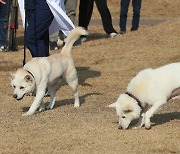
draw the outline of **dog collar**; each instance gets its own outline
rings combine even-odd
[[[126,94],[135,100],[137,101],[135,102],[137,102],[139,107],[143,110],[143,107],[141,102],[137,97],[132,94],[128,92],[124,93]]]

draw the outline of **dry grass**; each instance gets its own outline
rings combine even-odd
[[[172,0],[174,1],[168,0],[142,0],[141,13],[141,17],[144,18],[175,18],[180,17],[180,13],[179,8],[180,8],[180,4],[179,0]],[[108,6],[112,15],[113,18],[119,18],[119,12],[120,4],[120,0],[107,0],[108,2]],[[132,4],[130,4],[129,8],[128,17],[132,18]],[[99,15],[99,14],[96,8],[93,15],[96,19]]]
[[[179,130],[180,124],[180,110],[179,101],[167,103],[152,119],[154,124],[151,130],[140,129],[136,130],[118,130],[117,127],[115,111],[106,107],[107,105],[116,100],[119,94],[125,91],[129,81],[136,73],[145,68],[156,67],[169,63],[180,61],[180,19],[175,19],[156,26],[140,28],[138,32],[129,32],[125,35],[112,38],[107,38],[102,29],[102,26],[90,27],[90,35],[84,44],[73,49],[73,57],[78,70],[79,82],[79,87],[80,101],[82,105],[79,109],[75,109],[72,104],[74,100],[71,92],[68,86],[64,85],[57,93],[57,101],[54,109],[36,114],[30,117],[22,117],[21,114],[26,111],[33,101],[33,97],[26,97],[22,100],[18,102],[12,98],[12,90],[9,78],[9,73],[15,71],[17,68],[22,66],[23,55],[22,42],[22,31],[19,30],[18,40],[19,46],[18,52],[12,52],[6,53],[0,52],[0,110],[0,153],[7,154],[15,153],[19,154],[24,153],[32,154],[67,153],[99,153],[103,153],[107,154],[116,153],[142,153],[147,154],[156,153],[161,154],[180,153],[180,146],[179,142],[180,136]],[[45,98],[45,103],[49,102],[49,98]],[[27,58],[30,59],[30,53]]]

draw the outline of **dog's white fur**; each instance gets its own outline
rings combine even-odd
[[[130,122],[134,119],[140,118],[137,124],[134,128],[138,128],[143,126],[145,124],[145,128],[149,129],[151,128],[151,124],[150,119],[157,110],[164,104],[165,104],[170,97],[173,91],[174,90],[180,87],[180,63],[173,63],[154,69],[146,69],[138,73],[130,82],[127,88],[127,92],[131,93],[133,95],[141,102],[141,107],[142,105],[143,109],[140,107],[135,99],[126,94],[120,94],[119,97],[116,102],[108,106],[111,107],[115,107],[116,109],[117,114],[119,117],[119,128],[126,129],[129,127]],[[173,97],[176,99],[180,98],[179,96],[175,96],[177,97]],[[148,105],[152,106],[147,110]]]
[[[60,86],[61,84],[62,79],[64,78],[71,88],[73,92],[75,99],[74,105],[75,107],[79,107],[80,106],[78,93],[77,89],[78,83],[78,79],[77,74],[71,54],[72,47],[75,41],[82,35],[88,35],[87,31],[80,27],[78,27],[71,31],[66,41],[65,45],[62,49],[61,53],[52,55],[48,57],[46,57],[34,58],[27,63],[26,63],[24,67],[17,70],[16,74],[11,74],[11,83],[14,88],[14,92],[13,97],[17,99],[18,100],[22,99],[24,95],[28,94],[34,91],[36,91],[36,97],[27,113],[22,114],[26,116],[31,115],[35,113],[39,106],[39,111],[46,109],[43,102],[43,98],[46,92],[46,88],[48,88],[50,95],[50,102],[48,106],[47,105],[47,109],[52,109],[54,105],[55,101],[55,96],[56,92]]]

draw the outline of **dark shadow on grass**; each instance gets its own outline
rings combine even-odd
[[[107,34],[103,33],[105,34],[99,33],[93,33],[87,36],[87,41],[97,40],[106,38],[110,38]]]
[[[151,126],[161,125],[165,123],[169,122],[173,120],[180,120],[180,112],[173,112],[169,113],[156,114],[151,118],[151,122],[152,122]],[[136,123],[137,125],[138,120],[133,120],[130,125],[130,127],[133,127]]]
[[[89,67],[76,67],[78,76],[79,84],[79,85],[84,86],[91,86],[91,87],[93,86],[88,83],[86,83],[86,79],[91,78],[97,77],[101,76],[101,72],[89,69],[91,68]]]
[[[74,98],[70,98],[72,99],[68,99],[60,100],[55,102],[54,108],[59,107],[64,105],[68,105],[73,104],[74,106]],[[103,95],[100,93],[90,93],[86,94],[82,96],[79,97],[80,103],[81,105],[85,103],[85,98],[89,96],[96,95]]]
[[[56,108],[64,105],[69,105],[74,104],[74,98],[70,98],[72,99],[67,99],[56,101],[54,107],[52,108]],[[82,96],[79,97],[80,102],[81,106],[84,102],[85,104],[85,98],[89,96],[96,95],[103,95],[100,93],[89,93],[87,94],[86,94]],[[25,112],[27,112],[28,111],[30,107],[22,107],[22,111]],[[50,103],[48,102],[44,104],[46,105],[44,106],[46,106]]]
[[[89,67],[76,67],[78,77],[78,81],[79,85],[84,86],[88,86],[92,87],[92,85],[86,82],[86,79],[91,78],[97,77],[101,76],[101,72],[89,69],[91,68]],[[64,80],[62,83],[62,86],[67,85],[67,84]]]
[[[158,125],[159,125],[169,122],[173,120],[180,120],[180,112],[173,112],[169,113],[155,114],[151,119],[152,123],[155,123],[151,125],[153,126]]]

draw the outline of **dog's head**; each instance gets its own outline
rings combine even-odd
[[[15,74],[11,74],[10,76],[11,80],[11,84],[14,89],[13,97],[17,100],[21,100],[25,95],[30,93],[34,90],[35,86],[35,81],[33,77],[30,73],[23,69],[18,69],[16,73]]]
[[[138,106],[137,101],[125,94],[121,94],[116,102],[109,105],[109,107],[112,107],[116,108],[116,112],[118,117],[119,117],[119,121],[118,128],[121,129],[127,129],[132,120],[139,118],[141,110],[142,109]]]

